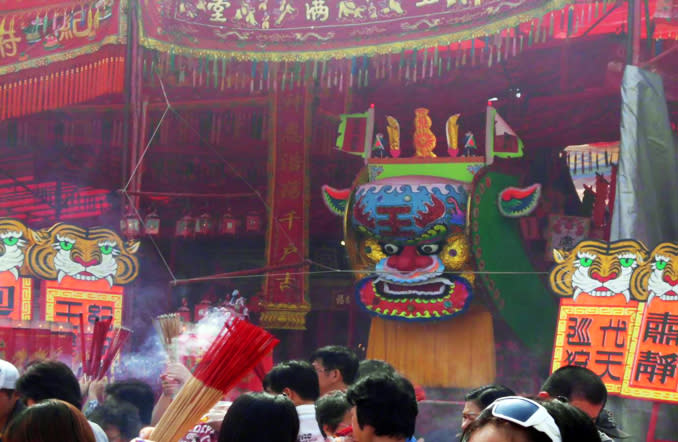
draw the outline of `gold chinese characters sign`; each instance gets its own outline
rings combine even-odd
[[[126,25],[125,15],[121,13],[122,7],[126,6],[127,0],[89,0],[81,1],[69,0],[57,2],[48,0],[24,0],[17,2],[0,2],[0,74],[12,73],[22,69],[36,67],[86,54],[91,54],[106,44],[123,43],[126,35]]]
[[[292,91],[276,94],[273,100],[273,117],[271,121],[271,154],[269,158],[269,208],[270,206],[267,237],[267,265],[272,269],[265,278],[261,320],[263,326],[268,328],[305,330],[305,315],[311,309],[306,299],[307,280],[305,259],[307,255],[308,219],[308,189],[309,181],[307,164],[309,131],[310,106],[305,105],[307,97],[304,91]]]
[[[609,242],[585,240],[578,243],[571,251],[555,250],[554,257],[557,263],[549,277],[552,290],[566,299],[561,300],[559,317],[552,362],[552,370],[567,365],[576,365],[589,368],[599,375],[611,393],[630,397],[671,402],[678,402],[678,243],[661,243],[650,252],[642,243],[632,240]]]
[[[289,0],[278,1],[264,0],[254,2],[238,0],[149,0],[140,2],[140,43],[147,47],[176,54],[206,57],[233,57],[242,60],[277,61],[293,61],[348,58],[420,49],[438,46],[449,46],[451,42],[493,34],[501,30],[508,29],[575,2],[570,0],[519,0],[508,2],[501,0]],[[551,26],[561,23],[553,18]],[[547,27],[541,34],[545,36],[549,32]]]

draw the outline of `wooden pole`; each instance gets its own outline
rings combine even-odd
[[[130,129],[126,140],[129,145],[129,154],[127,160],[129,174],[133,174],[139,155],[139,142],[141,139],[141,126],[140,122],[141,102],[141,91],[142,87],[141,83],[140,66],[141,59],[140,54],[136,22],[136,13],[130,12],[130,52],[131,58],[127,60],[130,65],[129,74],[129,87],[128,124]],[[129,188],[136,191],[136,177],[125,176],[125,184],[129,181]],[[136,1],[131,1],[129,10],[136,11]],[[138,197],[133,197],[132,202],[135,207],[138,207]]]
[[[633,26],[634,20],[633,15],[634,11],[633,2],[635,0],[627,0],[627,20],[626,25],[627,29],[626,50],[626,64],[628,65],[633,64]]]
[[[631,61],[633,65],[638,66],[640,59],[640,44],[641,22],[641,0],[630,0],[630,8],[632,8],[632,14],[629,15],[629,24],[631,33]]]
[[[148,99],[145,99],[142,104],[141,111],[141,120],[139,132],[139,138],[137,144],[137,150],[138,148],[137,156],[135,160],[135,164],[138,162],[143,160],[146,147],[148,130]],[[143,167],[137,167],[136,171],[133,190],[138,194],[135,197],[135,204],[138,209],[139,206],[139,199],[138,195],[141,191],[141,186],[143,170]]]
[[[123,127],[121,157],[121,187],[126,185],[129,173],[128,168],[129,142],[130,138],[129,134],[130,130],[131,116],[132,88],[131,82],[132,76],[133,57],[135,54],[133,50],[136,30],[136,0],[130,0],[128,4],[128,19],[129,27],[127,35],[127,39],[125,73],[125,79],[124,77],[125,86],[123,115]]]

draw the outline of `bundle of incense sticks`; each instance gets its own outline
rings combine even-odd
[[[193,376],[181,389],[158,423],[149,439],[158,442],[174,442],[181,439],[220,399],[228,391],[234,386],[268,354],[272,351],[279,341],[268,332],[244,320],[238,318],[225,325],[203,357]]]
[[[100,379],[104,377],[108,371],[113,361],[131,334],[131,330],[124,328],[115,328],[111,329],[112,318],[103,320],[95,319],[89,354],[87,354],[86,350],[84,334],[84,322],[82,314],[80,318],[81,334],[81,354],[83,366],[83,374],[93,379]],[[111,334],[111,340],[104,353],[104,346],[110,330]]]
[[[123,327],[119,328],[113,328],[111,341],[104,355],[99,368],[98,373],[94,375],[94,379],[102,379],[107,373],[113,361],[129,338],[132,332],[130,329]]]
[[[92,377],[96,376],[99,371],[106,337],[109,331],[112,318],[101,320],[97,318],[95,321],[91,340],[90,349],[87,360],[86,367],[83,371],[85,375]]]
[[[179,314],[173,313],[175,314],[167,314],[161,315],[155,318],[154,324],[158,332],[162,338],[162,343],[171,361],[176,361],[176,357],[173,340],[181,334],[183,329],[181,320]]]

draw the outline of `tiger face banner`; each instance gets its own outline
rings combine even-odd
[[[117,233],[109,229],[98,227],[86,228],[62,223],[58,223],[47,229],[34,231],[16,219],[0,218],[0,283],[6,279],[19,280],[21,276],[33,276],[48,280],[56,280],[59,284],[65,279],[72,279],[82,281],[104,281],[109,288],[115,285],[125,285],[137,277],[139,269],[138,261],[135,255],[139,246],[139,241],[124,242]]]
[[[29,228],[20,221],[12,219],[0,219],[0,319],[23,320],[31,319],[32,280],[23,276],[29,275],[25,263],[26,250],[35,244],[36,232]]]
[[[124,285],[135,279],[138,274],[138,261],[135,254],[139,246],[137,241],[124,243],[118,234],[108,229],[97,227],[88,229],[68,224],[58,223],[48,229],[38,231],[39,240],[26,250],[26,265],[30,274],[46,280],[55,280],[60,284],[65,280],[72,279],[80,281],[89,281],[93,283],[104,282],[109,288],[115,285]]]
[[[135,255],[140,243],[136,241],[124,242],[115,231],[99,227],[86,228],[62,223],[58,223],[47,229],[33,230],[17,219],[0,218],[0,320],[4,319],[16,321],[32,319],[32,308],[34,277],[53,282],[42,284],[43,289],[47,286],[68,290],[83,290],[87,292],[107,294],[113,292],[122,296],[123,291],[122,286],[131,282],[137,277],[139,270],[138,260]]]
[[[554,249],[555,266],[549,276],[552,291],[562,297],[552,362],[552,370],[567,365],[583,366],[590,369],[600,376],[610,393],[636,398],[678,402],[678,243],[660,243],[650,253],[643,243],[633,240],[623,240],[612,242],[586,240],[580,242],[570,251]]]

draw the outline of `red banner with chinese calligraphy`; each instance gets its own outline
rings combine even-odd
[[[15,3],[10,11],[0,7],[0,71],[0,75],[68,59],[95,51],[104,45],[114,43],[124,43],[127,24],[122,10],[125,0],[85,1],[72,1],[65,2],[43,1],[33,1],[34,6]]]
[[[0,319],[23,320],[30,320],[32,316],[31,308],[32,298],[32,279],[19,277],[17,279],[10,271],[5,272],[0,272]]]
[[[473,2],[442,0],[428,0],[412,1],[394,0],[384,1],[289,0],[256,4],[252,2],[239,2],[223,0],[192,1],[178,0],[148,0],[140,3],[141,13],[141,45],[177,54],[199,52],[203,56],[231,56],[243,59],[288,61],[297,60],[344,58],[437,46],[448,46],[450,41],[458,42],[476,36],[492,34],[502,29],[511,28],[569,4],[581,3],[574,0],[519,0],[508,2],[501,0],[477,0]],[[551,26],[563,27],[559,15],[557,20],[550,20]],[[550,34],[547,21],[544,25],[543,35]]]
[[[76,361],[80,361],[80,315],[83,314],[86,342],[86,349],[88,349],[95,322],[101,319],[112,318],[112,325],[119,328],[122,324],[124,287],[120,286],[109,286],[107,281],[103,280],[95,281],[81,281],[66,277],[61,283],[54,281],[43,281],[42,286],[42,310],[44,320],[59,323],[67,323],[74,327],[77,345],[73,355]]]
[[[12,10],[0,10],[0,75],[4,76],[0,90],[0,119],[16,117],[84,101],[105,94],[122,91],[124,86],[124,67],[125,63],[122,43],[126,42],[127,24],[124,12],[125,0],[103,0],[53,2],[37,0],[12,5]],[[115,49],[98,52],[103,46],[116,44]],[[79,57],[78,63],[59,63]],[[15,74],[30,68],[40,68],[25,73]]]
[[[553,371],[563,366],[574,365],[585,367],[596,373],[604,382],[609,393],[621,393],[625,365],[638,305],[634,300],[626,304],[621,296],[622,303],[601,301],[589,302],[561,300],[552,364]]]
[[[678,402],[678,300],[667,301],[662,299],[653,299],[650,303],[642,304],[638,311],[638,317],[636,326],[634,330],[630,353],[627,361],[624,386],[621,394],[639,398],[674,402]]]
[[[306,92],[302,90],[286,90],[273,95],[272,116],[269,191],[269,217],[267,237],[267,263],[270,268],[281,268],[269,272],[265,280],[263,310],[261,320],[264,327],[287,329],[305,329],[305,315],[310,309],[305,295],[307,284],[307,277],[304,273],[304,260],[307,255],[308,217],[308,165],[310,126],[310,105]]]

